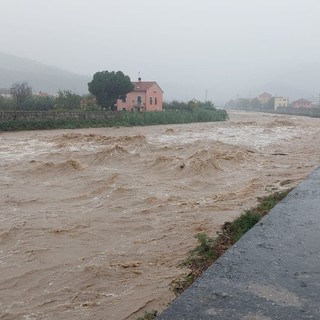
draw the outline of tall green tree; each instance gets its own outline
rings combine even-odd
[[[90,93],[95,96],[98,104],[102,107],[111,110],[116,110],[116,105],[117,99],[125,99],[126,95],[134,89],[134,86],[129,77],[125,75],[121,71],[115,72],[102,71],[94,74],[92,81],[88,83],[88,88]]]
[[[28,99],[32,97],[32,87],[26,82],[17,82],[13,84],[10,90],[15,103],[16,103],[17,107],[20,108],[24,102]]]

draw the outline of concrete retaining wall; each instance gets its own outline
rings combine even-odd
[[[283,107],[279,107],[277,110],[271,109],[247,107],[248,108],[238,108],[230,109],[235,110],[241,110],[246,111],[261,112],[277,114],[284,114],[302,116],[316,117],[320,117],[320,108],[299,108]]]
[[[291,108],[281,107],[274,111],[274,112],[278,114],[284,114],[297,115],[315,117],[320,117],[320,108]]]

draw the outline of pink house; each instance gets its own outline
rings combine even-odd
[[[272,95],[268,93],[265,92],[261,94],[257,97],[260,103],[262,104],[266,104],[272,97]]]
[[[141,81],[141,77],[138,82],[133,82],[134,86],[134,90],[126,95],[126,99],[117,101],[117,110],[138,111],[162,111],[163,95],[163,91],[156,82],[152,81]]]
[[[292,102],[292,106],[295,108],[307,108],[311,107],[311,104],[312,102],[308,100],[302,98]]]

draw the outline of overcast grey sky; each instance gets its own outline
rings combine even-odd
[[[140,72],[143,80],[156,80],[165,91],[168,99],[188,99],[194,97],[204,100],[206,88],[209,99],[223,100],[227,95],[232,97],[241,92],[254,90],[255,85],[269,81],[280,70],[281,72],[300,65],[320,63],[320,0],[314,0],[174,0],[53,0],[0,0],[0,51],[32,59],[77,73],[91,75],[97,71],[106,70],[120,70],[135,80]]]

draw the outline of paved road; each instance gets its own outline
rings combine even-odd
[[[164,320],[185,320],[190,319],[203,320],[210,319],[229,320],[233,319],[242,320],[251,320],[288,319],[292,320],[307,319],[320,319],[320,167],[308,179],[303,182],[295,189],[235,245],[222,256],[212,267],[165,310],[157,319]]]

